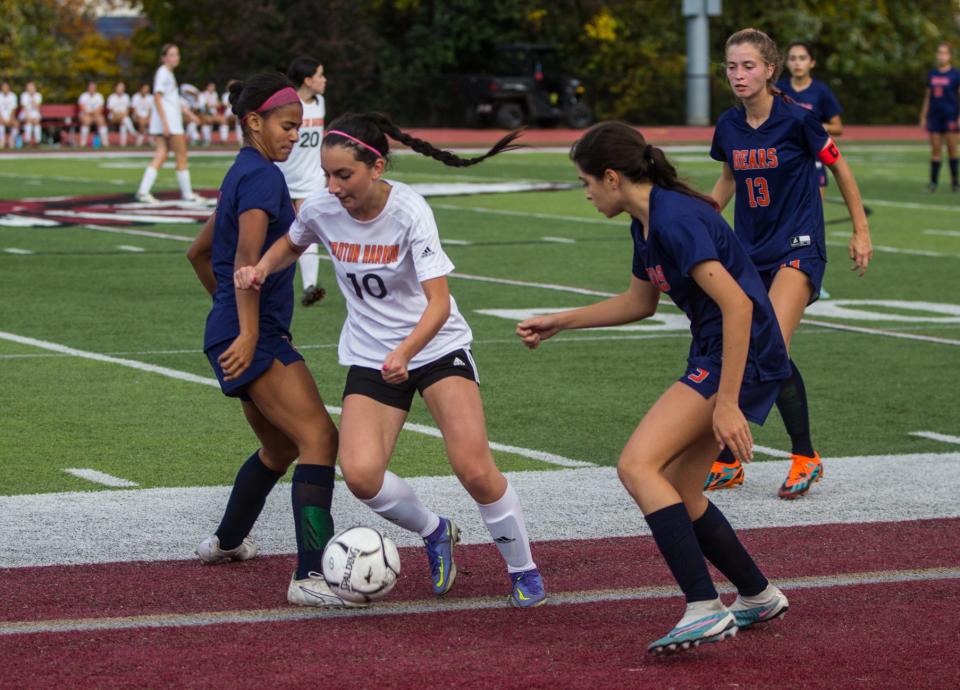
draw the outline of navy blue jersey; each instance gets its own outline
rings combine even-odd
[[[245,147],[240,151],[222,183],[217,206],[212,249],[212,264],[217,284],[212,308],[207,319],[204,343],[205,350],[222,341],[235,338],[240,333],[233,278],[238,239],[240,214],[252,209],[261,209],[269,216],[267,232],[261,255],[276,241],[286,234],[295,217],[295,211],[282,172],[276,166],[251,147]],[[293,281],[295,270],[295,264],[282,271],[269,276],[260,290],[259,328],[261,333],[280,331],[288,335],[293,311]]]
[[[777,87],[786,95],[796,102],[796,104],[812,112],[819,122],[824,123],[830,121],[833,117],[842,113],[842,108],[833,93],[827,85],[819,80],[813,79],[806,89],[797,92],[792,86],[789,77],[777,82]]]
[[[938,69],[931,70],[928,74],[927,81],[929,92],[929,105],[928,114],[935,117],[950,118],[957,118],[960,114],[960,107],[958,107],[958,89],[960,89],[960,70],[952,66],[946,71],[942,72]]]
[[[763,270],[780,265],[788,257],[818,257],[826,261],[823,208],[815,171],[817,156],[829,141],[829,136],[811,112],[774,96],[770,117],[756,130],[747,123],[744,107],[734,107],[721,115],[715,129],[710,157],[728,164],[736,181],[734,225],[737,234],[758,269]]]
[[[756,374],[760,381],[780,380],[789,376],[790,370],[786,347],[767,292],[753,263],[722,215],[705,202],[690,196],[654,186],[650,198],[649,229],[645,240],[643,224],[634,218],[630,227],[634,243],[633,273],[637,278],[648,281],[668,295],[690,320],[693,339],[689,357],[720,356],[722,352],[722,313],[718,305],[690,276],[692,268],[703,261],[715,260],[722,264],[753,303],[753,311],[747,370]]]

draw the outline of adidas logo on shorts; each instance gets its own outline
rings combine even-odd
[[[434,253],[430,247],[429,246],[425,248],[421,255],[421,258],[425,258],[433,255]]]
[[[453,362],[453,366],[460,367],[466,367],[466,366],[465,362],[458,357],[455,357],[455,358]]]

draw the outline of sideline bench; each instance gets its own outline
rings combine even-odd
[[[52,136],[52,141],[65,145],[71,145],[75,143],[74,139],[78,122],[77,115],[78,105],[69,103],[65,104],[53,103],[49,104],[41,104],[40,108],[41,118],[41,126],[45,133],[50,129]]]

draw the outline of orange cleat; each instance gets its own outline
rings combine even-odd
[[[783,499],[793,500],[807,493],[814,482],[820,481],[823,475],[823,465],[819,455],[815,450],[814,457],[808,457],[796,454],[792,455],[792,464],[787,478],[778,491],[778,496]]]
[[[707,478],[704,485],[704,491],[710,491],[737,487],[743,483],[744,479],[744,472],[742,464],[738,458],[732,463],[726,463],[719,461],[715,461]]]

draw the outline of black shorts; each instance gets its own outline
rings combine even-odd
[[[468,349],[459,349],[422,366],[409,370],[407,380],[399,384],[392,384],[385,381],[380,370],[353,365],[348,371],[343,397],[353,394],[363,395],[386,405],[409,411],[415,392],[419,391],[422,396],[425,389],[442,379],[453,376],[457,376],[479,382],[474,360]]]

